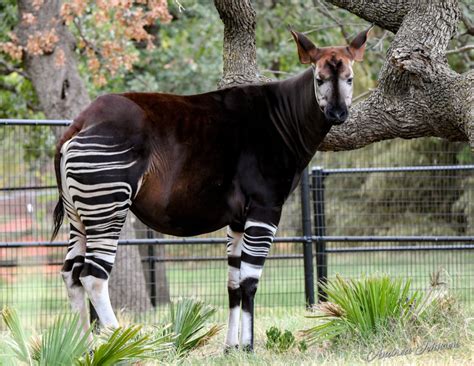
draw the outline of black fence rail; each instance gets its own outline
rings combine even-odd
[[[257,300],[258,306],[282,308],[310,306],[325,296],[323,284],[337,273],[353,277],[378,272],[388,273],[394,276],[411,277],[416,288],[428,288],[430,272],[442,269],[446,271],[451,289],[462,300],[469,304],[474,303],[474,174],[474,164],[452,165],[329,169],[317,167],[303,173],[300,188],[288,200],[276,240],[265,269]],[[4,153],[0,173],[0,305],[13,305],[25,310],[36,324],[46,324],[56,312],[67,310],[67,299],[59,274],[67,242],[67,225],[61,230],[59,241],[49,242],[51,223],[50,213],[57,197],[51,160],[58,128],[69,125],[70,121],[46,121],[0,120],[0,137]],[[156,320],[167,302],[181,296],[197,296],[224,309],[226,302],[226,278],[225,235],[223,231],[196,238],[180,238],[166,237],[152,231],[132,220],[125,229],[111,283],[112,298],[116,292],[116,307],[128,309],[137,319]]]

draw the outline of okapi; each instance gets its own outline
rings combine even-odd
[[[113,266],[119,237],[129,209],[148,226],[159,232],[180,236],[190,236],[210,232],[227,226],[229,318],[226,348],[239,346],[239,318],[242,309],[240,344],[246,350],[253,350],[254,299],[263,266],[276,232],[284,202],[297,185],[302,173],[331,127],[342,123],[347,119],[352,97],[353,62],[362,60],[369,28],[356,36],[349,46],[318,48],[303,34],[290,30],[297,45],[300,62],[313,66],[300,74],[287,80],[253,85],[237,86],[197,95],[183,96],[158,93],[130,93],[105,95],[98,98],[77,117],[59,141],[55,158],[55,169],[60,198],[54,213],[55,224],[53,238],[57,235],[66,211],[70,221],[70,236],[68,250],[62,272],[73,310],[78,311],[84,324],[88,324],[86,292],[103,326],[119,327],[108,295],[108,279]]]

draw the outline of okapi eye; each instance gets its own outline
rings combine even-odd
[[[352,85],[353,79],[354,78],[348,78],[347,81],[348,84],[351,85]]]
[[[317,85],[320,86],[325,82],[321,79],[319,78],[318,78],[316,78]]]

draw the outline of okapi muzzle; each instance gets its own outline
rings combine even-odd
[[[342,46],[318,48],[303,34],[289,29],[298,47],[298,53],[301,64],[311,64],[313,69],[315,98],[326,119],[330,125],[339,125],[346,121],[349,116],[349,110],[352,101],[353,85],[353,73],[352,66],[354,61],[362,61],[368,33],[372,27],[371,27],[356,36],[349,46]]]

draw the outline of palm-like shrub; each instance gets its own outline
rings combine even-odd
[[[164,355],[169,354],[172,348],[173,335],[165,334],[162,328],[152,333],[143,331],[141,326],[137,325],[110,330],[104,330],[103,334],[93,342],[89,341],[93,326],[83,333],[78,314],[61,315],[48,330],[40,336],[28,336],[19,318],[13,309],[5,308],[1,314],[9,332],[0,342],[2,346],[0,350],[0,364],[5,366],[22,364],[48,366],[53,365],[58,366],[85,365],[89,366],[98,365],[104,366],[113,365],[123,361],[130,363],[141,360],[156,359]]]
[[[2,310],[1,315],[10,333],[0,339],[0,365],[5,366],[23,364],[29,365],[102,366],[114,365],[121,362],[132,363],[137,361],[150,359],[161,360],[167,357],[182,356],[205,344],[222,328],[218,325],[206,326],[207,321],[215,314],[216,309],[199,301],[191,299],[183,299],[174,304],[170,304],[170,325],[153,327],[145,330],[141,325],[133,325],[112,330],[105,329],[91,341],[93,325],[84,332],[78,315],[69,314],[58,317],[54,324],[41,335],[32,336],[27,334],[16,312],[8,307]]]
[[[12,309],[7,307],[2,310],[1,315],[10,333],[4,340],[4,357],[1,363],[12,364],[19,362],[29,365],[71,365],[88,351],[91,345],[89,339],[92,327],[85,332],[82,331],[78,315],[65,315],[58,317],[52,326],[41,336],[28,336],[16,312]]]
[[[124,361],[128,361],[128,363],[135,361],[151,359],[158,359],[170,352],[172,345],[172,336],[159,331],[152,333],[146,332],[142,332],[142,326],[138,325],[132,325],[132,326],[120,328],[113,330],[105,330],[93,352],[86,354],[84,358],[79,359],[76,364],[82,366],[112,366]],[[160,336],[153,336],[153,334],[161,334]]]
[[[176,305],[170,303],[170,318],[171,326],[168,331],[175,334],[174,344],[177,354],[181,356],[205,344],[222,329],[222,326],[214,324],[209,327],[206,331],[205,328],[206,322],[216,313],[217,309],[202,302],[194,299],[185,298],[179,300]]]
[[[302,332],[307,338],[308,344],[328,340],[333,340],[343,335],[354,335],[364,339],[383,329],[387,330],[391,325],[396,324],[403,326],[415,323],[424,317],[427,312],[441,295],[440,289],[433,287],[426,293],[411,290],[411,280],[393,279],[386,275],[375,277],[364,277],[360,279],[345,279],[338,275],[335,279],[327,283],[324,287],[328,301],[320,304],[316,307],[318,314],[307,316],[311,318],[316,318],[321,321],[315,326]]]

